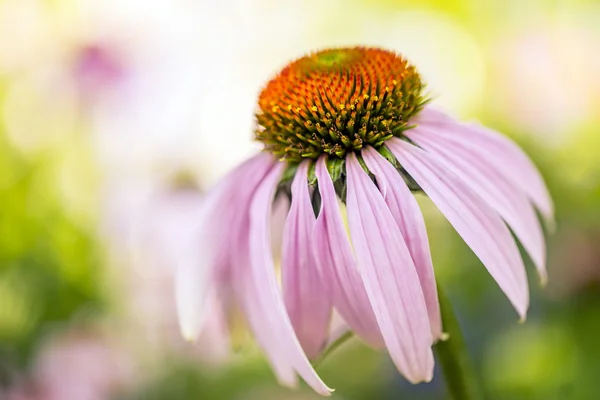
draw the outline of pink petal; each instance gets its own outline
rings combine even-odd
[[[234,216],[243,205],[244,198],[240,195],[238,188],[243,187],[253,174],[258,182],[273,163],[273,158],[267,154],[261,153],[241,165],[231,172],[212,190],[208,193],[197,219],[198,232],[196,240],[181,248],[175,277],[176,306],[182,335],[188,340],[193,341],[198,337],[210,307],[207,303],[209,298],[216,295],[214,285],[216,276],[227,263],[226,258],[230,249],[229,235],[225,227],[235,226]]]
[[[256,299],[256,303],[252,305],[251,311],[258,313],[263,319],[263,324],[259,326],[254,325],[255,335],[274,339],[271,343],[262,342],[263,349],[279,364],[286,360],[302,378],[317,392],[322,395],[330,395],[331,390],[322,381],[316,373],[302,349],[286,311],[277,280],[271,253],[271,240],[269,227],[273,196],[282,171],[283,164],[279,162],[263,180],[256,192],[250,208],[250,260],[251,274],[249,287]],[[285,360],[280,359],[285,356]]]
[[[245,315],[250,328],[253,333],[258,344],[263,350],[271,365],[280,384],[290,387],[295,387],[297,383],[296,373],[288,358],[276,331],[264,328],[273,324],[269,320],[270,315],[264,314],[264,308],[260,301],[259,289],[253,277],[253,270],[250,264],[250,223],[249,206],[252,202],[255,190],[246,198],[247,202],[240,214],[240,223],[237,230],[233,231],[232,246],[236,251],[232,254],[232,261],[231,282],[238,301]],[[252,183],[255,189],[260,185],[261,180]]]
[[[446,217],[469,246],[480,259],[524,320],[529,303],[529,295],[524,266],[517,247],[507,227],[499,216],[466,184],[449,171],[435,158],[418,148],[400,139],[391,139],[387,142],[389,148],[409,174],[410,174]]]
[[[368,147],[362,153],[365,162],[370,171],[375,175],[380,188],[385,186],[384,197],[385,201],[405,241],[417,271],[425,299],[433,337],[436,341],[443,336],[441,318],[436,284],[425,223],[417,201],[399,173],[389,162],[372,147]]]
[[[379,328],[361,278],[356,266],[331,177],[327,171],[326,158],[322,156],[317,162],[315,172],[318,180],[319,192],[321,196],[321,208],[315,226],[313,234],[313,249],[318,268],[324,280],[332,292],[333,303],[339,313],[348,324],[361,338],[374,347],[382,347],[383,341]]]
[[[387,347],[394,362],[399,370],[413,383],[431,380],[433,373],[433,358],[431,347],[433,340],[425,301],[416,269],[400,231],[380,192],[360,165],[355,154],[351,153],[346,160],[347,182],[347,201],[349,226],[358,266],[370,301]]]
[[[519,190],[525,193],[540,211],[551,228],[554,224],[554,207],[546,186],[538,170],[526,154],[509,138],[483,126],[476,124],[462,124],[441,112],[429,107],[425,107],[412,122],[421,126],[437,127],[436,132],[440,133],[445,132],[449,140],[460,143],[464,148],[485,158],[500,173]]]
[[[231,220],[226,222],[230,228],[230,248],[223,253],[228,257],[229,274],[228,278],[236,298],[259,345],[264,351],[272,367],[279,382],[284,386],[293,387],[297,385],[297,377],[294,369],[287,357],[277,332],[263,328],[269,325],[268,320],[269,316],[264,313],[257,292],[257,286],[254,282],[253,271],[250,262],[250,207],[256,191],[266,174],[262,173],[247,177],[249,178],[238,190],[239,207],[231,210]]]
[[[291,207],[286,222],[283,235],[282,277],[285,303],[293,326],[300,342],[309,358],[316,357],[321,351],[327,339],[329,322],[331,314],[331,302],[328,291],[324,286],[318,271],[311,248],[312,232],[316,220],[312,206],[308,186],[308,173],[309,161],[304,161],[299,166],[292,184],[292,198]]]
[[[238,265],[246,269],[236,271],[234,289],[236,291],[238,300],[246,318],[249,326],[259,346],[264,352],[272,367],[279,384],[292,388],[297,386],[297,376],[294,368],[287,356],[286,351],[278,336],[278,332],[268,329],[273,325],[272,318],[268,315],[264,313],[264,307],[260,301],[257,286],[252,275],[252,271],[248,263],[248,259]],[[248,252],[244,255],[249,256]]]
[[[246,270],[238,270],[235,275],[236,282],[234,286],[237,293],[238,300],[245,315],[249,326],[259,346],[264,352],[272,367],[279,383],[284,386],[293,388],[297,386],[297,377],[296,372],[286,353],[286,350],[283,345],[278,336],[279,332],[269,329],[273,324],[271,316],[264,313],[264,307],[260,301],[257,285],[254,280],[247,258],[244,263],[238,264]],[[247,252],[245,256],[250,256]]]
[[[230,310],[227,303],[215,297],[210,299],[208,304],[211,304],[211,312],[207,317],[200,337],[198,340],[202,356],[208,359],[212,363],[221,365],[229,360],[231,345],[231,339],[229,329],[228,318]]]
[[[429,153],[436,156],[439,162],[443,164],[476,193],[507,222],[532,258],[544,282],[547,276],[545,265],[546,251],[543,233],[534,209],[522,192],[515,190],[510,182],[492,165],[480,154],[474,153],[462,147],[460,143],[446,139],[447,135],[438,133],[440,128],[420,126],[406,134],[410,139]]]
[[[189,341],[196,341],[206,320],[210,307],[210,299],[215,296],[213,287],[208,281],[210,278],[207,273],[201,271],[197,263],[191,263],[189,258],[185,258],[183,262],[178,263],[178,268],[175,276],[176,298],[176,306],[181,333],[184,338]]]
[[[213,234],[218,237],[224,231],[223,245],[220,247],[218,264],[226,266],[221,270],[220,287],[230,285],[238,302],[259,345],[264,351],[271,365],[278,380],[282,385],[292,387],[297,384],[296,372],[288,359],[276,332],[263,328],[269,324],[265,321],[269,316],[263,313],[263,309],[259,301],[258,289],[254,282],[252,269],[250,263],[250,205],[258,188],[273,165],[273,158],[267,168],[246,168],[243,177],[236,186],[230,187],[234,203],[228,207],[228,213],[221,215],[215,215]]]

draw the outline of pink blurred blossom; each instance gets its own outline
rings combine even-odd
[[[567,23],[553,22],[549,21],[537,26],[518,31],[502,38],[492,49],[494,50],[492,67],[493,75],[490,99],[496,112],[503,113],[505,118],[514,121],[522,130],[532,132],[543,137],[545,141],[554,145],[559,145],[566,139],[574,135],[577,127],[597,117],[595,110],[600,106],[600,55],[597,50],[600,45],[600,31],[588,25],[583,18]]]
[[[30,375],[6,393],[6,399],[11,400],[104,400],[119,393],[123,393],[133,388],[137,379],[136,366],[129,352],[116,343],[115,338],[108,338],[97,332],[72,330],[52,338],[43,344],[41,351],[38,355]]]

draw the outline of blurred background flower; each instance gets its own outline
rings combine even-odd
[[[215,2],[200,0],[153,1],[131,0],[0,0],[0,398],[19,399],[214,399],[316,398],[306,387],[293,392],[278,387],[266,363],[242,329],[234,329],[232,338],[222,335],[225,325],[239,326],[237,318],[226,320],[218,314],[196,344],[184,343],[177,331],[171,275],[182,243],[194,240],[194,223],[206,188],[258,147],[252,141],[257,94],[270,77],[291,59],[318,48],[347,45],[375,45],[403,52],[420,70],[437,105],[468,119],[477,119],[515,139],[539,165],[556,203],[557,230],[548,240],[549,286],[538,288],[533,267],[528,260],[533,299],[527,324],[520,324],[477,260],[426,198],[418,199],[424,207],[437,276],[455,304],[488,399],[597,399],[597,372],[600,367],[600,252],[600,166],[596,149],[600,146],[600,24],[600,4],[591,0],[572,2],[443,0],[374,0],[321,1],[230,0]],[[318,366],[318,371],[340,399],[444,398],[444,385],[437,370],[432,384],[411,386],[398,375],[388,357],[351,340]]]
[[[32,375],[11,388],[6,394],[7,400],[27,400],[96,399],[100,400],[112,397],[134,387],[136,379],[134,361],[126,349],[119,348],[114,342],[114,338],[110,338],[94,329],[88,331],[84,328],[70,328],[70,331],[57,334],[43,343],[42,349],[38,355],[32,369]]]

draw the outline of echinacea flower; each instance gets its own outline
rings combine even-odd
[[[461,123],[427,105],[420,74],[402,56],[385,50],[359,47],[324,50],[301,58],[286,66],[261,92],[258,103],[256,139],[264,144],[264,150],[232,171],[205,197],[200,243],[204,264],[179,268],[178,308],[183,334],[192,340],[197,335],[206,316],[208,299],[231,295],[241,308],[258,343],[282,384],[294,385],[298,374],[321,395],[331,391],[320,379],[308,361],[324,350],[332,310],[336,310],[356,335],[372,347],[386,347],[398,370],[411,382],[431,381],[433,370],[432,344],[443,336],[435,279],[423,216],[411,191],[421,191],[428,195],[486,267],[523,319],[530,299],[523,261],[510,229],[521,242],[545,281],[545,242],[535,208],[550,221],[554,207],[540,175],[526,155],[512,141],[482,126]],[[291,201],[282,236],[280,286],[271,249],[270,220],[275,199],[286,195]],[[340,201],[346,205],[348,234]]]

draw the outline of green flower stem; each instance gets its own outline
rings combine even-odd
[[[348,341],[354,336],[351,331],[347,331],[336,340],[328,346],[326,350],[317,359],[312,362],[313,367],[319,366],[323,361],[326,358],[333,352],[337,349],[342,345]]]
[[[483,398],[470,358],[467,351],[461,329],[453,310],[452,305],[443,291],[438,286],[438,292],[441,310],[442,319],[444,330],[449,336],[447,340],[438,342],[434,347],[435,352],[443,373],[450,398],[454,400],[479,400]]]
[[[463,335],[459,324],[454,313],[452,306],[448,298],[442,290],[438,286],[438,293],[444,330],[448,336],[447,340],[438,342],[434,347],[435,352],[437,356],[437,361],[440,365],[446,382],[447,389],[451,399],[456,400],[479,400],[483,399],[482,393],[478,384],[478,379],[474,372],[466,347]],[[349,331],[339,337],[336,341],[329,345],[325,352],[317,359],[312,362],[313,366],[317,366],[334,351],[353,337],[353,333]]]

